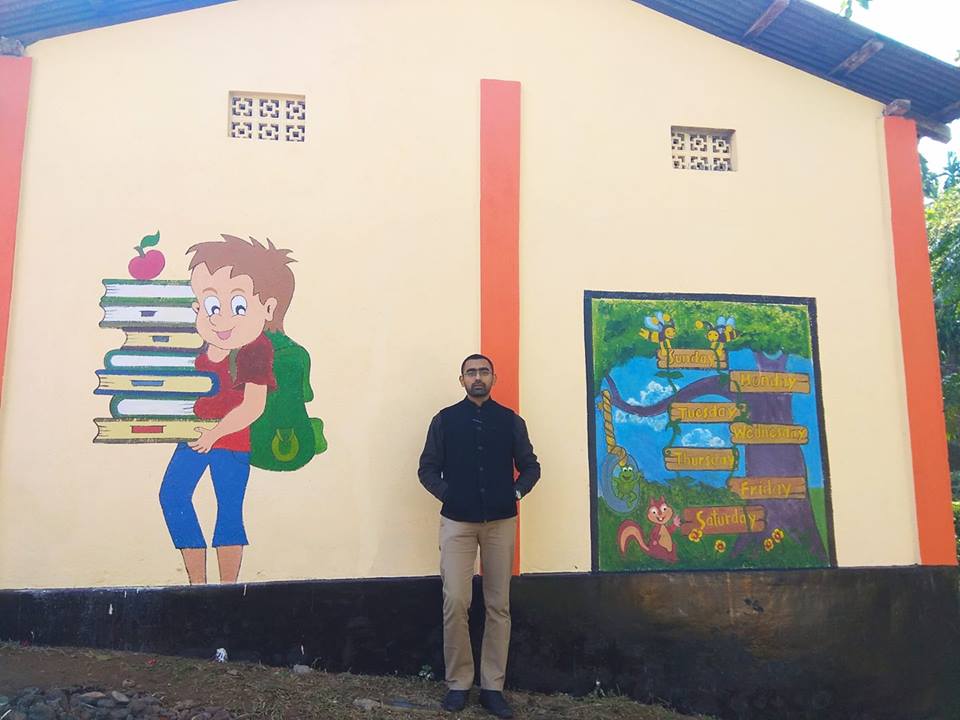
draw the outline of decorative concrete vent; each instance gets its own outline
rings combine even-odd
[[[723,171],[734,171],[733,146],[734,130],[682,127],[673,126],[671,130],[671,144],[673,167],[680,170]]]
[[[254,139],[269,141],[305,142],[305,96],[299,95],[273,94],[242,92],[231,92],[229,98],[229,134],[231,138]]]

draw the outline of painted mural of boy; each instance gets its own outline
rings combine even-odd
[[[193,307],[197,313],[196,330],[205,343],[195,362],[196,370],[215,373],[220,383],[217,394],[196,400],[195,413],[199,418],[219,421],[212,429],[198,428],[199,439],[178,445],[165,472],[158,497],[174,546],[180,549],[190,584],[206,583],[206,544],[191,498],[205,470],[209,468],[217,502],[217,517],[211,545],[216,548],[221,583],[237,581],[244,548],[248,543],[243,522],[243,502],[250,470],[250,425],[263,414],[268,392],[277,388],[273,370],[274,349],[264,331],[283,331],[283,319],[291,301],[295,284],[288,250],[276,249],[268,239],[266,247],[252,238],[250,242],[225,234],[222,241],[203,242],[188,248],[187,254],[194,253],[189,265],[191,286],[196,297]]]

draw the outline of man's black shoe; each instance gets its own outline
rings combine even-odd
[[[450,689],[447,693],[441,705],[444,710],[454,712],[460,711],[465,708],[469,691],[465,690],[456,690]]]
[[[509,719],[514,717],[511,708],[500,691],[486,690],[482,689],[480,693],[480,704],[492,714],[499,718]]]

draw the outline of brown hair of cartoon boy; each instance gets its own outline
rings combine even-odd
[[[276,248],[268,238],[266,247],[251,236],[250,243],[239,237],[223,234],[223,241],[210,241],[196,244],[187,249],[186,254],[194,253],[189,265],[190,271],[203,263],[211,274],[224,267],[231,267],[230,276],[246,275],[252,279],[254,292],[262,301],[272,297],[278,301],[272,320],[267,322],[265,329],[272,332],[283,331],[283,319],[292,299],[295,285],[294,275],[288,264],[296,261],[289,257],[290,250]]]

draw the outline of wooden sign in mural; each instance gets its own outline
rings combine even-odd
[[[734,390],[745,393],[810,393],[809,376],[805,374],[781,372],[747,371],[741,371],[731,370],[730,375],[730,385]]]
[[[763,506],[755,505],[748,506],[722,506],[688,507],[683,510],[682,519],[680,530],[685,536],[694,531],[698,531],[705,535],[756,533],[763,532],[766,528],[765,516],[767,512]]]
[[[664,369],[726,369],[727,363],[726,358],[719,358],[715,351],[708,349],[682,348],[672,348],[663,350],[658,353],[657,362],[658,367]]]
[[[731,439],[734,444],[806,444],[808,440],[808,431],[806,427],[798,425],[774,424],[750,424],[739,422],[730,424]]]
[[[684,423],[725,423],[734,421],[744,414],[746,406],[727,402],[678,402],[670,404],[669,413],[670,419],[676,421]]]
[[[730,490],[746,500],[777,499],[802,499],[807,497],[806,482],[803,477],[730,477],[727,482],[727,486]]]
[[[735,466],[736,455],[732,449],[717,449],[682,447],[664,449],[664,462],[667,470],[701,470],[715,471],[732,470]]]
[[[588,291],[585,295],[585,311],[592,504],[593,569],[600,571],[654,571],[666,569],[819,568],[833,564],[831,519],[818,373],[814,300],[716,295],[637,294]]]

